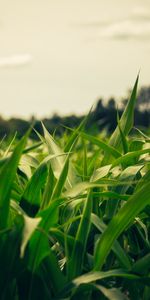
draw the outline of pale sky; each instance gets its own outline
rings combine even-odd
[[[150,85],[150,0],[65,0],[0,0],[0,114],[6,117],[13,116],[29,117],[33,114],[38,117],[50,116],[55,112],[64,115],[72,113],[86,113],[99,97],[107,98],[111,96],[122,97],[133,84],[140,68],[140,85]]]

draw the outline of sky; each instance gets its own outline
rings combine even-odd
[[[88,112],[97,99],[101,97],[107,99],[113,95],[118,99],[126,95],[128,89],[132,87],[140,69],[140,86],[150,84],[150,0],[55,0],[0,0],[0,114],[7,118],[11,116],[28,118],[32,116],[40,117],[48,117],[55,113],[66,115],[73,113],[80,114]]]

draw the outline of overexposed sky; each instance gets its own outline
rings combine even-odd
[[[140,85],[150,85],[150,0],[144,0],[75,0],[0,0],[0,114],[6,117],[13,116],[29,117],[34,114],[39,117],[52,115],[55,111],[61,114],[78,113],[86,113],[97,99],[102,96],[107,98],[112,95],[119,97],[124,96],[128,88],[132,86],[139,70],[141,70]]]

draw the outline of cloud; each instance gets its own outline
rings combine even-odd
[[[0,68],[15,67],[19,67],[27,65],[31,63],[32,61],[32,56],[29,54],[16,54],[18,55],[13,55],[6,57],[0,57]]]
[[[136,20],[140,22],[141,20],[141,22],[145,22],[150,21],[150,10],[142,7],[135,7],[132,12],[132,13],[130,17],[131,19]]]
[[[139,22],[135,24],[136,23],[132,20],[123,20],[118,22],[117,22],[110,25],[106,27],[102,30],[99,32],[100,36],[105,38],[120,39],[125,39],[123,40],[130,39],[149,39],[150,37],[150,22]]]
[[[118,20],[109,20],[107,19],[99,21],[99,20],[91,22],[86,23],[88,24],[83,24],[83,26],[90,27],[94,29],[94,30],[97,29],[96,33],[97,37],[118,40],[126,40],[133,39],[140,40],[144,39],[145,40],[149,40],[150,38],[150,10],[146,9],[142,7],[135,7],[135,8],[130,15]]]

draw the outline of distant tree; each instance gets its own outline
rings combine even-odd
[[[13,135],[16,131],[19,138],[23,136],[24,134],[28,129],[30,125],[28,121],[18,118],[12,118],[10,119],[8,124],[9,124],[10,131]]]
[[[9,123],[0,116],[0,137],[3,138],[4,136],[9,134]]]
[[[116,103],[114,98],[110,98],[106,103],[101,97],[97,102],[95,109],[93,109],[87,122],[85,130],[90,133],[96,133],[100,130],[106,128],[110,134],[114,130],[117,124],[116,119],[117,121]],[[29,120],[29,121],[18,118],[12,118],[8,120],[3,119],[0,115],[0,138],[3,138],[5,134],[6,136],[13,135],[17,131],[19,138],[22,137],[29,127],[34,121],[34,127],[39,133],[43,134],[43,132],[40,120],[37,120],[33,115]],[[138,126],[146,128],[150,127],[150,86],[146,87],[142,87],[139,91],[137,97],[137,103],[135,111],[135,126]],[[60,136],[66,131],[66,127],[74,128],[78,126],[81,122],[85,116],[75,116],[77,115],[64,116],[62,117],[55,113],[51,118],[43,118],[43,122],[46,127],[51,134],[55,133],[58,136]],[[132,92],[128,92],[128,97],[125,97],[122,101],[122,105],[119,106],[118,111],[120,117],[124,110],[126,104]],[[37,135],[33,129],[31,133],[31,138],[38,139]]]
[[[140,108],[147,110],[149,110],[150,108],[150,86],[146,86],[148,87],[142,87],[139,92],[138,94],[137,101],[137,107]]]
[[[105,126],[106,119],[106,115],[107,109],[105,105],[104,107],[104,102],[102,98],[100,98],[97,102],[96,106],[95,107],[95,108],[91,114],[91,119],[89,123],[89,128],[92,128],[94,123],[94,128],[96,125],[99,129],[103,127],[104,126]]]
[[[111,110],[112,108],[114,111],[116,104],[115,106],[116,102],[114,98],[110,98],[108,101],[107,107],[109,107],[107,108]]]
[[[103,99],[99,99],[97,102],[97,104],[95,110],[99,112],[103,110],[104,108],[103,103]]]
[[[108,101],[107,106],[107,111],[106,115],[107,119],[106,119],[107,121],[107,125],[110,133],[111,132],[115,129],[117,123],[116,122],[117,115],[116,114],[116,103],[115,99],[111,97]]]

